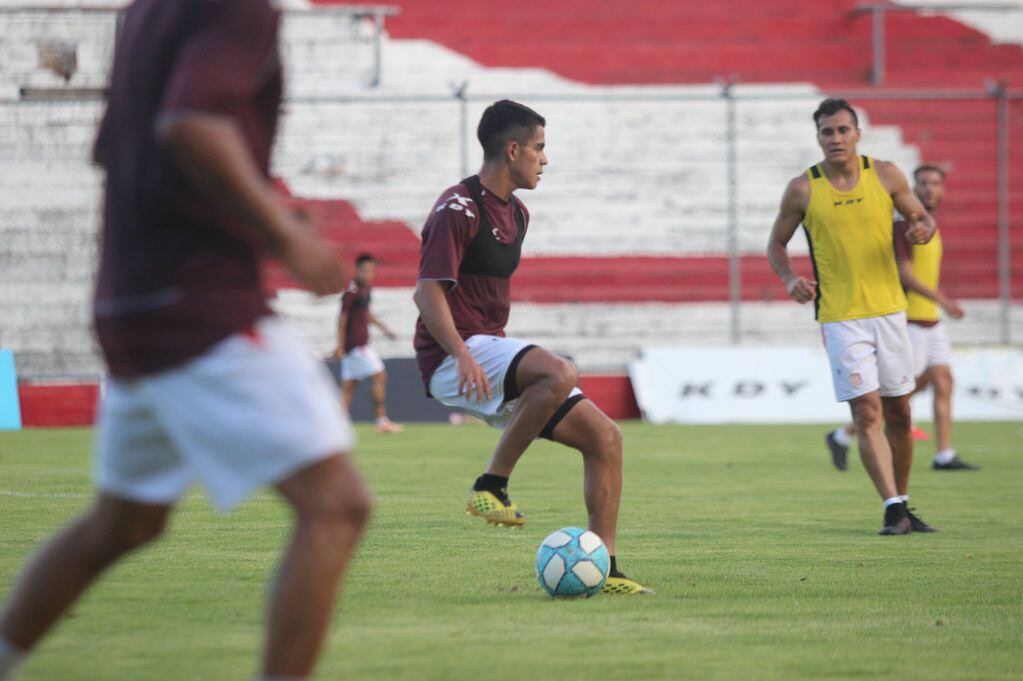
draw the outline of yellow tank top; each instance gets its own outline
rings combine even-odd
[[[840,192],[828,180],[820,163],[807,170],[810,183],[810,199],[803,222],[808,239],[815,277],[818,283],[815,305],[816,319],[821,322],[841,321],[885,315],[905,310],[907,303],[900,281],[893,247],[893,202],[876,173],[873,160],[863,156],[857,186],[849,192]]]
[[[926,244],[913,244],[911,248],[913,273],[924,285],[933,290],[937,289],[939,285],[941,262],[943,254],[943,248],[940,234],[936,231],[931,241]],[[934,322],[940,320],[940,312],[938,304],[913,291],[906,293],[908,303],[907,316],[908,320]]]

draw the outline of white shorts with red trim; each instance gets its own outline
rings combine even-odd
[[[899,312],[887,315],[853,320],[822,323],[823,336],[830,363],[836,400],[842,402],[876,391],[886,397],[900,396],[910,393],[915,385],[912,347],[909,338],[905,313]]]
[[[257,487],[272,485],[327,456],[349,451],[355,440],[335,383],[324,363],[310,353],[289,326],[276,317],[264,317],[249,331],[226,338],[203,355],[175,368],[133,380],[110,379],[98,413],[94,476],[99,489],[134,502],[168,504],[178,501],[195,480],[202,481],[217,508],[228,510]]]

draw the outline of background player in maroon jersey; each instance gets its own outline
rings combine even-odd
[[[397,336],[371,312],[371,295],[372,283],[375,278],[378,262],[371,254],[363,253],[356,258],[356,275],[342,296],[338,325],[338,345],[334,353],[335,358],[340,359],[340,369],[345,405],[349,410],[359,382],[369,377],[372,382],[372,395],[375,411],[375,429],[381,433],[400,433],[404,429],[389,419],[386,409],[386,393],[387,375],[383,361],[369,341],[369,327],[371,323],[381,330],[390,340]]]
[[[24,571],[0,614],[0,679],[10,679],[21,660],[97,577],[126,554],[160,536],[173,508],[195,478],[203,482],[217,507],[228,509],[258,486],[274,486],[295,511],[295,528],[270,591],[262,678],[304,679],[311,673],[332,613],[337,585],[369,514],[369,496],[347,456],[353,438],[330,373],[266,307],[258,257],[267,250],[281,258],[298,278],[319,294],[340,292],[348,277],[334,252],[272,191],[267,172],[283,83],[277,40],[280,15],[266,0],[137,0],[122,14],[108,103],[95,148],[96,159],[106,170],[103,247],[94,308],[96,331],[111,375],[98,418],[95,470],[98,497],[94,505],[41,548]]]
[[[507,481],[521,455],[538,435],[580,450],[584,460],[584,494],[590,528],[604,540],[611,555],[611,574],[603,590],[610,593],[641,593],[650,591],[619,571],[614,553],[622,480],[622,441],[619,427],[576,388],[578,374],[574,364],[547,350],[521,340],[506,338],[504,332],[510,309],[510,278],[518,264],[529,215],[514,193],[518,189],[535,189],[546,164],[544,118],[526,106],[505,99],[486,108],[476,133],[485,152],[481,172],[442,192],[423,229],[419,279],[414,299],[420,312],[415,339],[417,360],[428,394],[445,404],[463,409],[504,430],[484,474],[477,479],[469,496],[468,511],[498,525],[524,525],[525,517],[507,497]]]

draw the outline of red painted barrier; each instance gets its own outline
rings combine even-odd
[[[58,427],[91,425],[94,419],[99,390],[98,383],[78,383],[72,384],[63,383],[59,384],[20,384],[18,388],[23,427]]]
[[[97,383],[19,384],[19,390],[23,427],[62,427],[91,425],[94,420],[99,391]],[[591,400],[611,417],[618,420],[639,418],[640,414],[628,375],[582,375],[580,379],[580,386]]]

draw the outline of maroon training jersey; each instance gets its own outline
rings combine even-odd
[[[466,272],[463,264],[468,250],[477,238],[481,221],[480,210],[463,182],[444,191],[435,205],[423,229],[419,273],[419,279],[450,282],[447,299],[457,331],[463,339],[479,334],[503,336],[510,309],[510,277],[476,273],[480,270],[479,263],[474,263],[473,272]],[[491,233],[478,236],[495,241],[494,249],[516,249],[520,247],[528,222],[528,212],[516,196],[505,202],[483,188],[482,197]],[[432,375],[447,354],[431,335],[420,317],[417,321],[414,342],[418,367],[427,386]],[[516,204],[521,212],[523,221],[521,233],[516,220]]]
[[[109,99],[96,143],[95,157],[106,170],[103,240],[94,309],[96,332],[112,375],[125,378],[170,368],[205,352],[210,346],[270,313],[263,291],[256,240],[192,185],[157,138],[157,123],[189,111],[230,118],[242,133],[258,166],[267,173],[283,83],[277,43],[279,13],[265,0],[137,0],[124,12],[111,77]]]
[[[367,345],[369,341],[369,308],[371,297],[371,284],[360,284],[357,280],[353,280],[342,297],[341,313],[347,315],[343,352],[347,353],[356,348]]]

